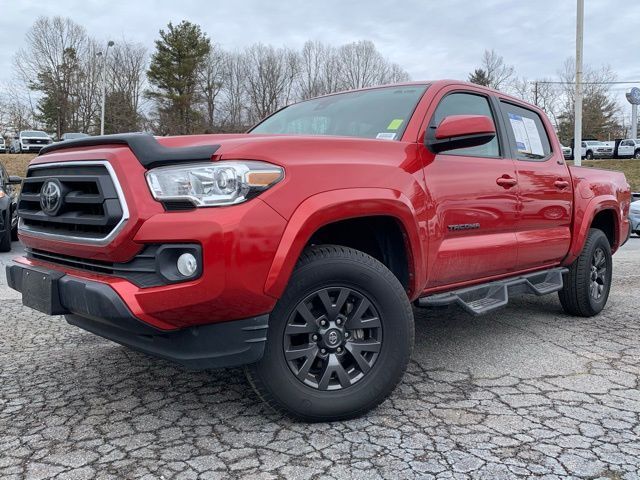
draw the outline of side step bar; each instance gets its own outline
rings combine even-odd
[[[507,305],[510,294],[528,293],[540,296],[559,291],[563,286],[563,274],[568,272],[568,268],[555,268],[541,271],[461,289],[449,292],[422,297],[417,300],[418,307],[437,307],[457,304],[472,315],[481,315]]]

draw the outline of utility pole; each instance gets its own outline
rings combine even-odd
[[[582,105],[583,87],[582,83],[583,65],[583,43],[584,21],[584,0],[577,0],[576,42],[576,73],[575,78],[576,82],[575,86],[574,139],[574,146],[573,153],[575,165],[580,166],[581,164],[582,125]]]
[[[100,135],[104,135],[105,112],[106,94],[106,65],[109,48],[114,45],[114,41],[108,41],[106,49],[103,57],[102,68],[102,88],[101,111]],[[102,56],[102,52],[98,52],[97,56]]]

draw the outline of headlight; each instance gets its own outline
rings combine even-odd
[[[149,170],[146,175],[147,182],[154,198],[159,201],[190,201],[197,207],[230,205],[241,203],[257,195],[281,180],[284,176],[284,170],[280,167],[268,163],[255,161],[221,161],[221,162],[162,167]]]

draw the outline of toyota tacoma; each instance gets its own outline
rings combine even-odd
[[[551,123],[540,109],[496,91],[456,80],[393,85],[334,94],[301,102],[279,110],[246,133],[155,138],[144,133],[94,137],[47,145],[29,167],[18,202],[19,235],[27,253],[7,267],[8,285],[22,293],[23,304],[51,315],[64,315],[69,323],[126,346],[196,369],[244,365],[250,383],[265,402],[299,420],[316,421],[343,419],[364,414],[388,397],[402,378],[414,345],[413,307],[436,308],[453,304],[476,316],[506,305],[510,295],[521,293],[541,295],[557,292],[564,312],[578,316],[596,316],[606,305],[612,281],[612,255],[629,237],[630,188],[622,173],[567,166]]]

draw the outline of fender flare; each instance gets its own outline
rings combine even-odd
[[[597,214],[606,210],[613,210],[616,225],[614,226],[615,240],[613,247],[614,251],[620,242],[620,217],[619,204],[616,198],[612,195],[605,195],[591,198],[582,212],[577,212],[574,218],[574,223],[573,236],[568,253],[562,263],[564,265],[570,265],[581,253],[587,238],[589,230]]]
[[[423,244],[415,210],[408,198],[401,193],[394,190],[381,188],[355,188],[327,191],[313,195],[302,202],[291,215],[279,244],[266,280],[264,289],[267,294],[279,299],[283,293],[295,266],[305,246],[314,233],[321,227],[338,221],[370,216],[387,216],[396,218],[404,232],[409,266],[409,287],[412,297],[420,292],[419,284],[425,277]]]

